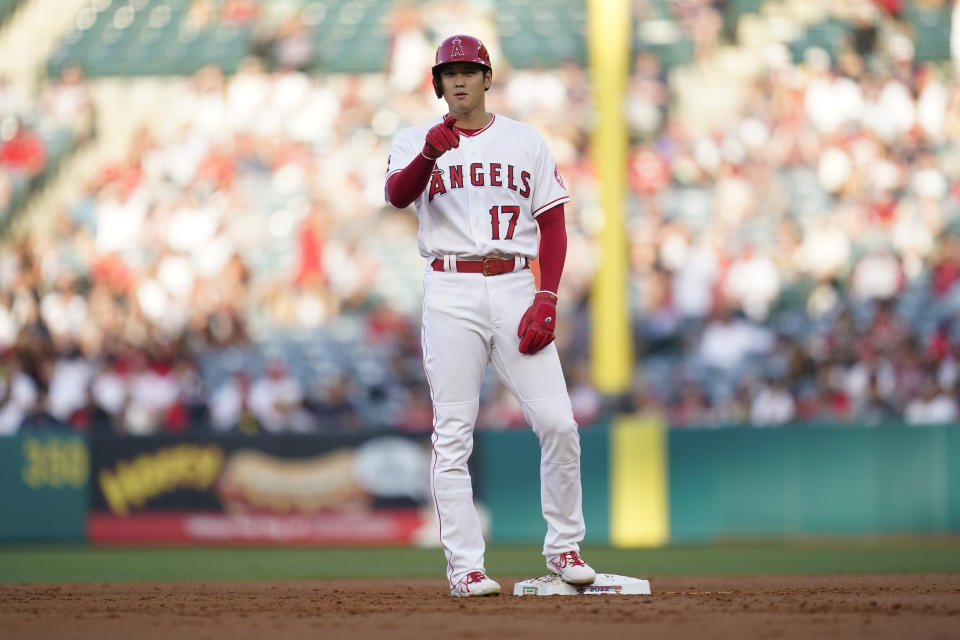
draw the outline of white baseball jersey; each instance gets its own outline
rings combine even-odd
[[[460,257],[477,257],[494,254],[523,256],[532,259],[538,253],[536,216],[552,207],[570,200],[551,153],[540,133],[531,127],[500,115],[494,115],[489,125],[471,135],[461,134],[459,147],[447,151],[438,159],[427,187],[415,202],[419,220],[418,250],[423,257],[454,255]],[[402,130],[394,139],[388,160],[386,179],[406,167],[423,149],[428,129],[443,121],[438,119],[423,125]]]
[[[523,268],[488,277],[480,273],[461,273],[454,268],[438,271],[428,266],[425,270],[422,327],[424,366],[434,408],[431,484],[441,543],[447,558],[447,575],[452,588],[473,571],[483,571],[485,544],[472,496],[472,485],[467,462],[471,454],[483,379],[488,363],[517,399],[541,444],[541,508],[547,527],[543,550],[546,557],[579,549],[585,530],[582,508],[579,437],[555,344],[532,354],[519,353],[517,327],[536,294],[532,270]],[[533,128],[501,116],[494,116],[489,126],[471,135],[461,134],[459,148],[448,150],[438,159],[427,186],[415,202],[419,220],[419,251],[426,258],[476,258],[493,255],[534,258],[538,251],[536,215],[569,200],[553,158],[540,134]],[[427,131],[439,121],[403,130],[396,136],[388,160],[387,177],[406,167],[422,151]]]

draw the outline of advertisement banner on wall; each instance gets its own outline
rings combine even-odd
[[[226,543],[375,544],[432,545],[437,537],[429,496],[429,435],[368,434],[253,435],[210,435],[128,438],[98,436],[91,439],[92,473],[87,531],[90,541],[103,543],[194,542]]]

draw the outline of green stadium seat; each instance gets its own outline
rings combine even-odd
[[[540,2],[530,2],[526,0],[500,0],[496,12],[497,25],[504,54],[511,65],[516,68],[524,68],[536,66],[555,66],[572,59],[586,65],[586,47],[584,39],[586,28],[586,9],[583,3],[569,0],[544,0]]]
[[[334,21],[330,17],[331,13],[326,3],[320,2],[309,2],[304,8],[301,18],[306,26],[310,27],[317,31],[324,25]]]
[[[0,0],[0,26],[9,18],[12,17],[18,7],[24,0]]]
[[[693,42],[687,39],[683,39],[669,44],[641,45],[637,47],[637,51],[651,51],[657,56],[664,68],[669,69],[679,66],[688,65],[693,62],[694,54]]]
[[[816,47],[825,51],[830,57],[831,61],[835,62],[838,54],[851,36],[851,25],[844,21],[832,18],[821,22],[808,26],[802,38],[788,43],[788,49],[794,62],[801,62],[807,50],[812,47]]]
[[[327,61],[326,69],[341,72],[363,73],[376,72],[384,68],[389,51],[389,41],[385,38],[371,38],[367,36],[358,35],[343,44],[342,56]]]
[[[748,13],[758,13],[763,5],[765,0],[728,0],[724,9],[723,18],[724,23],[723,30],[724,35],[732,41],[736,41],[737,27],[742,16]]]
[[[651,0],[648,4],[651,9],[651,13],[650,18],[666,19],[672,16],[669,6],[669,0]]]
[[[904,17],[914,29],[915,59],[920,62],[950,60],[950,48],[951,15],[949,6],[935,9],[930,9],[911,5],[906,9]]]

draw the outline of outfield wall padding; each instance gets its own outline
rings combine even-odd
[[[934,533],[957,531],[960,519],[957,496],[960,491],[960,440],[957,425],[933,427],[892,426],[871,428],[840,426],[804,426],[773,429],[673,430],[669,436],[670,537],[672,541],[709,541],[728,537]]]
[[[70,433],[39,433],[0,438],[0,541],[19,542],[67,542],[82,541],[84,537],[90,467],[89,452],[84,438]]]
[[[664,429],[663,450],[637,453],[637,463],[662,468],[664,501],[667,505],[667,534],[658,540],[642,520],[643,510],[634,509],[629,518],[618,517],[617,504],[624,509],[623,494],[657,505],[642,488],[616,484],[649,475],[611,471],[611,451],[617,442],[662,442],[653,438],[622,438],[623,429],[647,429],[651,426],[627,417],[606,425],[581,429],[583,450],[584,506],[588,542],[612,543],[616,546],[652,546],[665,542],[712,542],[717,540],[813,536],[953,533],[960,531],[960,425],[913,427],[899,425],[860,427],[845,425],[790,426],[774,428]],[[539,510],[538,446],[530,432],[477,432],[480,473],[478,492],[492,514],[492,541],[506,543],[530,543],[542,540],[545,529]],[[648,518],[662,518],[655,508],[650,509]],[[623,455],[618,456],[618,466],[623,467]]]

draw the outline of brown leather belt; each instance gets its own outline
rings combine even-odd
[[[460,273],[481,273],[486,276],[498,275],[515,271],[515,262],[514,258],[495,258],[489,257],[482,260],[462,260],[458,259],[456,262],[456,271]],[[445,271],[443,258],[438,258],[432,261],[431,265],[434,271]],[[529,268],[529,262],[526,258],[522,258],[522,269]]]

